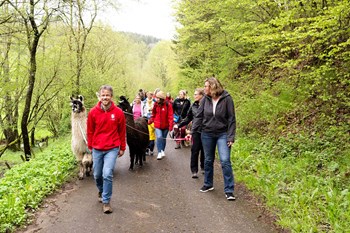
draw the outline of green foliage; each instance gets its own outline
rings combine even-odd
[[[318,0],[312,1],[225,0],[221,1],[183,0],[178,3],[176,16],[181,25],[178,30],[179,36],[175,43],[180,62],[184,85],[201,87],[204,77],[215,73],[234,98],[237,117],[238,140],[233,156],[233,160],[238,179],[242,181],[258,194],[263,196],[267,204],[279,217],[278,224],[295,232],[346,232],[349,228],[349,206],[350,198],[348,190],[350,183],[349,179],[350,111],[349,59],[350,39],[350,2],[345,0],[327,1]]]
[[[10,170],[6,172],[4,177],[0,181],[0,232],[5,232],[14,230],[14,228],[23,224],[30,214],[29,210],[38,208],[44,197],[53,192],[58,187],[70,178],[74,169],[76,168],[75,159],[71,152],[70,143],[66,143],[69,139],[65,138],[55,142],[54,146],[48,148],[41,153],[36,154],[35,158],[31,159],[29,162],[25,162],[15,166]]]
[[[266,139],[262,142],[256,140],[241,138],[235,144],[232,156],[233,164],[237,180],[244,182],[250,189],[263,198],[267,206],[274,210],[278,217],[278,224],[287,229],[291,229],[294,232],[345,232],[349,228],[350,210],[349,206],[350,202],[350,194],[348,189],[350,184],[349,171],[348,165],[350,160],[346,154],[339,154],[335,145],[325,145],[325,141],[315,138],[312,140],[306,137],[294,135],[290,135],[287,141],[283,140],[277,143]]]

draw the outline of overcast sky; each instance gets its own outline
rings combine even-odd
[[[172,4],[171,0],[119,0],[118,2],[122,5],[118,12],[108,13],[104,14],[104,21],[112,26],[115,30],[133,32],[146,35],[150,35],[156,37],[160,39],[172,39],[175,32],[175,20],[172,15],[174,11],[172,8]]]

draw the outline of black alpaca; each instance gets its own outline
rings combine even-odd
[[[148,125],[147,121],[144,117],[140,117],[135,122],[133,118],[132,108],[130,104],[125,96],[120,96],[119,105],[118,105],[124,112],[126,120],[127,143],[129,148],[130,156],[130,165],[129,170],[133,170],[134,164],[139,164],[139,166],[143,166],[143,162],[147,160],[145,155],[147,147],[149,143],[149,138]]]

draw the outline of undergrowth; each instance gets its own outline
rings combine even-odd
[[[11,232],[17,227],[25,223],[32,210],[37,209],[44,198],[59,187],[72,176],[72,171],[76,169],[75,158],[71,153],[70,144],[67,142],[68,138],[63,138],[58,140],[42,152],[35,154],[37,155],[28,162],[24,162],[15,166],[10,170],[8,170],[0,181],[0,232]]]
[[[350,170],[348,165],[350,161],[349,154],[349,147],[339,152],[337,145],[322,141],[322,139],[306,137],[301,135],[290,135],[282,140],[277,141],[269,139],[259,140],[248,138],[242,138],[237,141],[232,154],[232,158],[236,179],[245,183],[248,188],[263,198],[266,204],[279,218],[277,223],[281,226],[294,232],[347,232],[350,228]]]

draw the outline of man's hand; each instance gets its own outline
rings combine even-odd
[[[118,157],[122,157],[124,155],[124,151],[123,150],[119,150]]]

